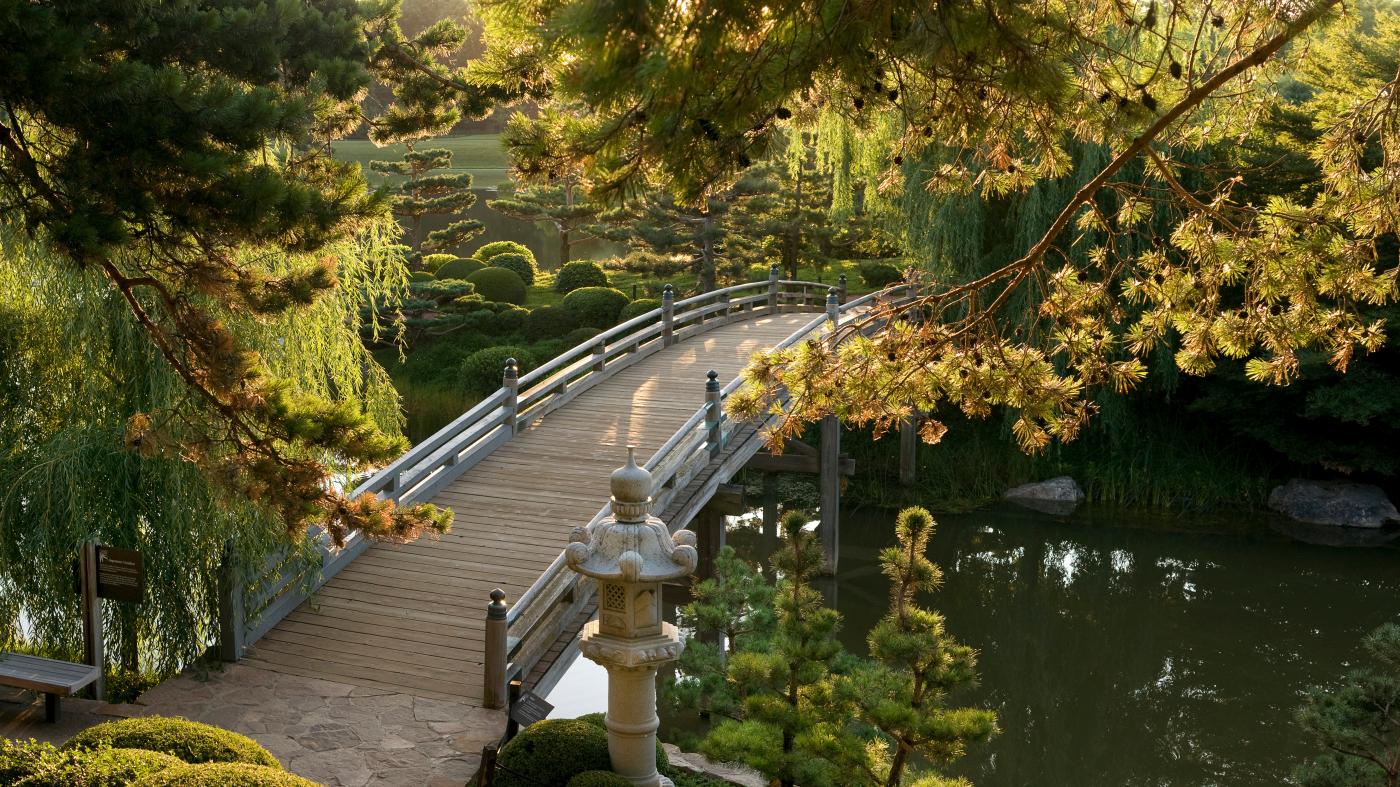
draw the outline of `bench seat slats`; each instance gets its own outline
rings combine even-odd
[[[0,684],[41,692],[68,695],[92,683],[98,677],[98,667],[21,654],[3,653],[0,657]]]

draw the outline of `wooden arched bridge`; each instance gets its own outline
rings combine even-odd
[[[372,543],[356,534],[338,551],[320,539],[321,569],[308,575],[297,561],[277,558],[254,568],[229,559],[222,584],[220,647],[226,660],[244,659],[267,670],[417,695],[478,703],[483,702],[485,606],[492,588],[502,588],[513,602],[507,616],[509,662],[525,676],[583,624],[593,585],[565,568],[562,553],[571,529],[606,516],[609,473],[626,459],[626,446],[634,445],[654,477],[654,511],[675,528],[685,527],[724,484],[762,448],[761,423],[737,423],[723,415],[723,400],[740,385],[737,376],[755,351],[795,344],[857,318],[888,292],[846,301],[843,292],[821,283],[779,280],[775,271],[767,281],[730,287],[673,303],[668,291],[663,307],[620,324],[517,379],[508,368],[503,387],[358,487],[405,504],[429,501],[455,510],[452,532],[404,545]],[[835,499],[824,501],[834,517]]]

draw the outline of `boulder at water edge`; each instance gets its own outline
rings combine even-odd
[[[1378,528],[1389,522],[1400,522],[1400,513],[1380,488],[1372,485],[1330,481],[1313,481],[1294,479],[1272,490],[1268,500],[1269,507],[1299,521],[1314,524],[1351,527]]]
[[[1085,494],[1075,480],[1067,475],[1039,482],[1020,485],[1005,492],[1003,498],[1030,509],[1058,516],[1066,516],[1072,513],[1085,498]]]

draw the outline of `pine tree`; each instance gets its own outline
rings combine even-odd
[[[373,171],[396,177],[388,187],[393,213],[408,223],[408,236],[415,264],[421,264],[422,257],[427,254],[447,251],[465,243],[482,232],[485,226],[477,219],[451,219],[446,227],[430,232],[425,239],[422,232],[424,216],[461,216],[477,202],[472,190],[473,176],[469,173],[439,172],[450,169],[453,153],[449,150],[440,148],[416,150],[410,142],[402,159],[398,161],[372,161],[369,166]]]
[[[772,156],[756,165],[750,178],[757,182],[749,188],[754,197],[740,203],[735,210],[734,224],[739,232],[763,244],[767,251],[774,253],[787,278],[796,280],[801,264],[809,263],[821,270],[830,253],[836,228],[831,220],[832,177],[821,168],[809,132],[789,134],[783,144]]]
[[[988,740],[997,730],[994,711],[946,707],[949,692],[972,684],[975,679],[975,651],[956,642],[946,631],[942,615],[918,605],[919,597],[935,590],[941,582],[941,571],[925,555],[935,523],[930,513],[921,507],[902,510],[896,521],[897,545],[881,550],[882,571],[892,582],[890,610],[871,631],[867,638],[872,662],[855,670],[842,681],[842,690],[859,709],[863,718],[888,738],[891,752],[885,772],[868,774],[888,787],[904,784],[915,756],[936,764],[947,764],[963,754],[967,744]],[[934,778],[935,774],[915,774],[919,778]]]
[[[1347,675],[1341,686],[1331,691],[1316,689],[1309,693],[1306,703],[1298,712],[1298,723],[1329,751],[1312,762],[1297,768],[1293,777],[1303,787],[1397,787],[1400,783],[1400,625],[1391,623],[1377,628],[1363,642],[1364,649],[1377,662],[1376,666],[1355,669]]]
[[[567,129],[577,122],[573,115],[553,107],[546,107],[534,118],[518,112],[507,124],[503,139],[512,160],[512,175],[517,184],[514,192],[488,203],[493,210],[521,220],[547,222],[555,226],[559,239],[559,267],[572,260],[573,245],[592,236],[590,231],[602,207],[589,198],[583,179],[583,168],[563,151]]]
[[[557,184],[528,184],[518,187],[508,195],[489,201],[487,206],[500,213],[523,221],[544,222],[553,226],[558,237],[560,267],[573,259],[573,248],[577,243],[593,238],[587,229],[596,225],[599,206],[589,200],[581,187],[570,179]]]
[[[832,672],[843,651],[836,637],[841,615],[829,607],[810,582],[826,568],[825,556],[813,532],[804,529],[806,518],[801,512],[787,512],[781,523],[785,543],[771,559],[780,576],[774,596],[777,626],[765,649],[739,652],[730,657],[727,674],[742,698],[742,720],[721,722],[704,740],[701,750],[715,759],[744,761],[784,787],[819,787],[834,784],[839,772],[832,758],[833,741],[849,741],[843,713],[836,701]]]

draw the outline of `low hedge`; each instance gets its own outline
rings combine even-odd
[[[567,787],[632,787],[632,781],[612,771],[598,770],[596,771],[587,771],[576,775],[567,782]]]
[[[459,368],[459,377],[464,388],[470,393],[485,396],[495,392],[502,384],[505,364],[508,359],[515,358],[519,375],[523,375],[537,366],[534,355],[525,347],[509,345],[502,345],[483,349],[473,353],[464,360]]]
[[[884,288],[903,281],[904,277],[902,270],[893,264],[882,262],[867,262],[861,264],[860,269],[861,278],[867,286],[878,288]]]
[[[435,273],[437,279],[465,279],[471,274],[485,268],[486,264],[479,260],[468,258],[457,258],[452,261],[442,265]]]
[[[531,286],[536,282],[537,270],[532,257],[527,257],[521,254],[513,253],[504,253],[496,255],[489,259],[488,266],[506,269],[516,273],[527,286]]]
[[[627,295],[616,289],[604,287],[585,287],[573,291],[564,297],[562,306],[573,313],[581,326],[605,329],[617,324],[619,315],[630,300]]]
[[[0,785],[9,785],[17,783],[22,779],[35,773],[43,762],[54,755],[57,750],[51,744],[39,742],[31,739],[23,741],[0,737]]]
[[[144,777],[132,783],[132,787],[321,787],[317,783],[277,768],[240,763],[211,763],[177,767]]]
[[[276,767],[281,765],[268,751],[249,737],[210,725],[184,719],[152,716],[126,719],[99,724],[79,732],[62,747],[66,750],[90,750],[104,747],[143,749],[171,754],[188,763],[221,762],[237,762]]]
[[[532,251],[526,246],[520,243],[512,241],[496,241],[487,243],[478,248],[472,255],[475,259],[486,262],[491,260],[498,255],[508,253],[519,254],[528,258],[532,265],[538,263]]]
[[[527,289],[524,281],[514,272],[505,268],[487,267],[470,274],[466,279],[476,286],[476,292],[480,293],[486,300],[522,305],[526,302]]]
[[[525,321],[525,333],[532,341],[538,341],[559,338],[578,327],[578,319],[574,313],[560,306],[551,306],[545,305],[531,310]]]
[[[133,748],[101,748],[93,750],[76,750],[56,751],[41,760],[31,774],[17,781],[0,782],[18,787],[125,787],[144,777],[173,768],[189,767],[187,763],[169,754]]]
[[[611,768],[606,732],[600,727],[581,719],[551,719],[538,722],[524,729],[500,751],[499,768],[494,784],[498,787],[538,787],[542,785],[568,785],[573,777],[589,771],[605,771]]]
[[[651,298],[640,298],[627,304],[621,311],[618,317],[618,323],[626,322],[647,312],[660,308],[662,305],[661,299]]]
[[[554,285],[555,290],[562,293],[568,293],[584,287],[606,287],[609,283],[605,272],[597,263],[589,261],[573,261],[562,266],[556,275]]]

